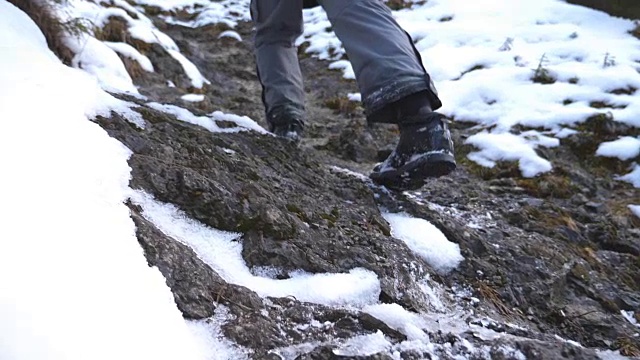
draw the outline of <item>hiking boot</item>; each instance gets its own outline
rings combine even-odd
[[[375,167],[370,177],[375,182],[394,190],[416,190],[423,186],[426,179],[443,176],[452,172],[456,167],[453,143],[445,116],[434,112],[430,112],[400,123],[400,137],[397,147],[384,162]]]
[[[304,129],[304,121],[298,116],[290,112],[282,111],[274,111],[267,118],[270,131],[278,137],[291,141],[297,144],[300,142]]]

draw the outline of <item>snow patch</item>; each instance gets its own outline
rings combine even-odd
[[[491,168],[495,166],[497,161],[518,161],[520,169],[524,177],[532,177],[551,170],[552,166],[550,162],[542,158],[535,152],[535,147],[542,142],[531,141],[510,133],[496,133],[483,132],[470,136],[464,143],[474,145],[482,150],[469,153],[468,158],[480,165]]]
[[[242,39],[240,35],[236,31],[230,30],[226,30],[228,31],[224,31],[217,37],[220,38],[232,38],[238,41],[242,41]]]
[[[628,322],[637,327],[640,327],[640,325],[634,316],[634,312],[630,311],[621,310],[621,314]]]
[[[406,335],[408,340],[417,340],[425,343],[429,343],[429,337],[422,329],[428,328],[428,323],[419,315],[408,311],[398,304],[375,304],[363,308],[363,312],[367,313],[382,321],[390,327]]]
[[[410,249],[425,260],[437,271],[441,273],[447,273],[456,267],[463,259],[458,245],[449,241],[443,233],[433,225],[426,220],[412,217],[404,213],[387,213],[383,212],[382,215],[389,223],[391,227],[391,232],[393,236],[405,242]]]
[[[173,205],[160,203],[144,192],[136,191],[131,196],[132,201],[144,209],[143,216],[157,226],[161,231],[192,248],[198,256],[228,282],[247,287],[262,296],[281,297],[294,296],[297,300],[335,306],[363,306],[376,303],[381,290],[379,280],[373,272],[363,269],[357,268],[345,273],[335,273],[311,274],[301,271],[289,272],[290,279],[278,280],[253,275],[242,257],[242,245],[238,240],[240,234],[220,231],[206,226],[188,217]]]
[[[245,116],[240,116],[232,114],[227,114],[220,111],[216,111],[206,116],[197,116],[188,110],[184,108],[168,104],[162,104],[154,102],[146,103],[147,106],[156,110],[174,115],[179,120],[200,126],[212,132],[218,132],[229,133],[250,130],[256,131],[263,134],[267,134],[268,132],[253,120]],[[235,123],[238,127],[234,128],[222,128],[217,125],[216,121],[226,121]]]
[[[205,99],[205,95],[201,94],[186,94],[182,96],[181,95],[181,99],[185,101],[192,102],[200,102],[204,100]]]
[[[640,188],[640,165],[636,163],[633,163],[631,172],[625,175],[616,177],[617,180],[625,181],[631,183],[634,187],[639,188]]]
[[[376,333],[356,336],[347,340],[347,341],[338,348],[333,350],[333,354],[340,356],[353,356],[364,357],[373,355],[389,349],[391,348],[392,344],[387,340],[382,332],[379,329]]]
[[[637,138],[626,136],[613,141],[602,143],[599,147],[596,152],[597,155],[607,157],[615,157],[624,161],[632,159],[640,155],[640,137]]]
[[[229,320],[231,316],[227,307],[223,305],[218,304],[213,316],[211,318],[199,320],[191,320],[187,321],[188,328],[195,339],[202,352],[206,354],[205,360],[219,360],[238,359],[236,360],[248,359],[247,350],[232,342],[225,338],[221,326]]]
[[[104,41],[103,43],[116,52],[121,55],[130,59],[134,60],[139,63],[142,69],[148,72],[154,72],[154,68],[151,62],[147,56],[143,55],[136,49],[130,45],[125,43],[119,42],[108,42]]]
[[[88,115],[105,110],[116,100],[103,92],[92,75],[64,66],[49,50],[43,35],[29,17],[7,2],[0,2],[0,42],[3,47],[0,70],[0,83],[12,85],[0,87],[0,118],[5,119],[0,136],[0,161],[6,174],[0,181],[0,211],[4,216],[0,241],[0,359],[73,360],[96,359],[203,359],[164,279],[157,268],[150,268],[136,239],[135,228],[125,204],[129,191],[130,169],[127,162],[130,151],[90,120]],[[30,134],[27,142],[24,137],[18,134]]]

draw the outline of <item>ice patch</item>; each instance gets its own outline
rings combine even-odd
[[[640,325],[634,316],[634,312],[630,311],[621,310],[621,315],[628,321],[632,324],[637,327],[640,327]]]
[[[292,272],[289,279],[277,280],[253,275],[242,258],[242,246],[238,239],[241,234],[225,232],[210,228],[188,217],[173,205],[160,203],[144,192],[136,191],[130,198],[144,209],[143,216],[152,222],[164,233],[193,248],[200,258],[215,270],[222,278],[231,283],[245,286],[262,296],[281,297],[294,296],[297,300],[336,306],[363,306],[376,303],[381,290],[379,280],[373,272],[363,269],[357,268],[345,273],[335,273],[311,274],[300,271]]]
[[[365,357],[373,355],[389,349],[391,348],[392,344],[387,340],[382,332],[379,329],[377,333],[356,336],[347,340],[343,345],[333,351],[334,354],[338,356],[346,356],[350,357],[352,356]]]
[[[188,320],[187,325],[197,344],[203,353],[208,355],[203,360],[225,360],[232,359],[236,360],[248,359],[247,350],[242,348],[238,345],[228,340],[224,335],[221,326],[228,321],[231,315],[227,307],[223,305],[217,304],[214,316],[208,319],[196,320]]]
[[[428,323],[419,315],[408,311],[398,304],[378,304],[365,307],[363,311],[382,321],[390,327],[406,335],[408,340],[417,340],[425,343],[429,343],[429,337],[422,329],[428,328]]]
[[[640,205],[628,205],[628,207],[633,214],[639,218],[640,218]]]
[[[596,350],[597,356],[602,360],[629,360],[629,358],[625,356],[621,355],[619,350],[615,351],[609,350]]]
[[[456,267],[463,259],[458,245],[449,241],[443,233],[433,225],[426,220],[412,217],[404,213],[399,213],[395,214],[382,212],[382,215],[389,223],[391,227],[391,232],[393,236],[405,242],[410,249],[425,260],[437,271],[441,273],[447,273]]]

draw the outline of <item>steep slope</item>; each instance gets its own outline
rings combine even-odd
[[[449,178],[430,182],[422,191],[400,194],[372,185],[363,174],[393,146],[394,128],[366,126],[357,99],[355,83],[314,56],[322,37],[334,48],[327,56],[333,67],[349,69],[317,8],[306,13],[309,30],[301,40],[300,60],[307,80],[309,132],[300,150],[278,140],[261,129],[262,109],[251,51],[251,30],[244,1],[175,1],[158,4],[153,1],[96,3],[76,0],[63,5],[60,12],[69,19],[92,18],[93,31],[68,40],[77,53],[72,63],[97,77],[102,86],[142,116],[136,126],[117,110],[95,117],[96,122],[132,152],[130,159],[132,195],[128,204],[146,260],[163,274],[185,319],[194,319],[206,336],[223,339],[238,352],[224,357],[307,359],[338,358],[596,359],[617,357],[615,350],[630,356],[640,356],[637,326],[632,323],[640,304],[640,250],[638,220],[627,205],[640,203],[637,188],[613,178],[612,171],[623,174],[639,155],[618,161],[594,157],[602,142],[639,136],[637,127],[610,116],[588,116],[581,107],[564,126],[579,132],[559,140],[557,148],[540,145],[554,135],[515,123],[503,133],[536,139],[520,149],[553,164],[553,170],[533,177],[526,174],[526,167],[490,152],[489,141],[467,141],[504,124],[454,113],[461,120],[453,124],[461,169]],[[397,13],[399,18],[431,14],[430,27],[449,23],[440,12],[469,16],[464,11],[435,2]],[[460,77],[505,65],[499,59]],[[622,114],[633,119],[635,102],[627,97],[631,111]],[[477,160],[496,161],[490,169]],[[451,100],[467,110],[462,100]],[[506,97],[493,99],[501,106]]]

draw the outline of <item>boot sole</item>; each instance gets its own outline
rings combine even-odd
[[[434,154],[429,154],[408,163],[400,168],[382,172],[374,172],[369,176],[373,181],[392,190],[405,191],[417,190],[423,186],[427,178],[436,178],[447,175],[454,171],[457,166],[454,158],[451,154],[443,153],[436,153]]]

